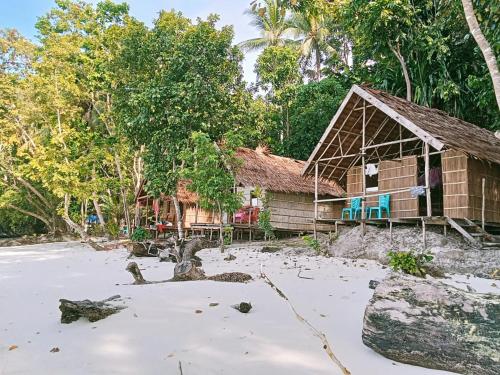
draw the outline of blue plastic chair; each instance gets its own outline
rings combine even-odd
[[[368,218],[371,218],[373,210],[374,211],[376,211],[377,216],[378,220],[382,218],[383,211],[385,210],[388,218],[390,217],[390,194],[386,194],[384,195],[380,195],[379,198],[378,206],[369,207],[367,208]]]
[[[344,214],[347,213],[349,214],[349,220],[351,220],[355,219],[358,212],[360,213],[361,211],[361,198],[353,198],[350,203],[350,207],[348,208],[343,208],[342,211],[342,221],[344,218]]]

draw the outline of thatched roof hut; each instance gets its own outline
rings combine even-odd
[[[362,146],[363,110],[361,103],[365,102],[366,134],[366,146],[401,139],[415,138],[404,143],[403,155],[410,155],[421,148],[423,142],[427,143],[437,151],[448,150],[456,150],[476,158],[500,164],[500,140],[492,132],[449,115],[443,111],[418,105],[385,92],[367,87],[354,85],[349,92],[305,165],[303,175],[312,174],[315,162],[321,160],[324,164],[320,166],[320,176],[341,180],[347,175],[346,171],[360,160],[361,155],[359,151]],[[389,159],[400,154],[400,144],[394,143],[367,150],[366,163],[382,158]]]
[[[418,218],[422,216],[445,216],[449,218],[480,220],[484,222],[500,223],[500,139],[492,132],[451,116],[440,110],[424,107],[384,92],[367,87],[354,85],[347,95],[303,168],[303,176],[316,175],[320,178],[335,179],[344,187],[349,198],[363,198],[366,206],[377,206],[379,197],[390,195],[390,218]]]
[[[238,148],[236,156],[244,162],[235,172],[237,183],[242,186],[259,186],[268,191],[286,193],[305,193],[314,194],[314,179],[309,176],[302,176],[301,173],[305,165],[304,161],[294,159],[271,154],[268,150],[260,146],[255,150],[244,148]],[[318,195],[340,196],[344,193],[343,189],[333,180],[321,179],[318,184]]]

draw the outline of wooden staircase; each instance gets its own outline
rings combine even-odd
[[[482,227],[478,225],[474,222],[466,218],[462,219],[452,219],[447,217],[448,224],[454,229],[462,235],[471,245],[485,249],[488,248],[500,248],[500,235],[497,235],[496,234],[496,230],[500,234],[500,228],[495,228],[493,227],[487,231],[482,229]]]

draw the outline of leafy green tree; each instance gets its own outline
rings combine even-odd
[[[284,141],[284,155],[290,157],[301,160],[306,160],[309,156],[318,142],[344,98],[350,85],[349,82],[344,82],[334,77],[330,77],[324,79],[319,82],[311,82],[298,88],[296,96],[290,104],[289,113],[291,132],[290,136]]]
[[[267,98],[270,102],[278,106],[281,113],[282,122],[281,139],[290,135],[289,109],[289,104],[293,97],[298,86],[302,81],[299,62],[300,52],[293,48],[288,46],[272,46],[266,48],[258,58],[255,69],[259,86],[265,90]]]
[[[209,210],[214,210],[219,213],[220,231],[219,229],[221,251],[224,251],[224,232],[223,225],[224,213],[228,214],[232,214],[242,206],[243,200],[241,195],[234,191],[235,181],[232,171],[235,171],[239,165],[239,161],[235,156],[235,150],[227,141],[220,147],[210,139],[209,135],[199,132],[193,132],[190,141],[191,147],[182,152],[181,157],[184,163],[184,166],[181,172],[182,177],[190,181],[188,189],[198,194],[200,207]]]
[[[213,141],[218,140],[241,119],[241,109],[243,85],[239,63],[242,57],[237,47],[232,46],[233,32],[231,27],[216,28],[217,16],[209,16],[206,21],[200,20],[195,24],[180,14],[173,12],[161,12],[151,31],[141,25],[122,37],[124,46],[116,61],[117,87],[115,102],[123,130],[136,146],[144,145],[145,176],[147,180],[147,190],[155,196],[161,192],[171,196],[179,219],[181,215],[176,193],[182,162],[181,153],[189,148],[192,131],[205,132]],[[179,238],[183,238],[182,220],[178,220]]]
[[[441,109],[459,118],[494,129],[500,127],[499,112],[495,105],[495,98],[487,68],[481,53],[468,31],[461,3],[457,1],[443,0],[430,2],[422,0],[417,1],[401,0],[396,1],[376,0],[368,2],[353,0],[342,9],[342,20],[353,41],[354,67],[350,74],[362,82],[371,82],[377,87],[398,95],[404,95],[418,104]],[[478,1],[477,13],[484,19],[495,20],[490,3]],[[498,40],[500,34],[495,29],[494,22],[486,22],[485,33],[492,41]],[[470,111],[475,107],[478,111]]]

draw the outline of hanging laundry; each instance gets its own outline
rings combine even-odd
[[[434,188],[442,186],[442,172],[441,167],[434,167],[429,170],[429,183],[431,188]],[[418,179],[418,184],[421,185],[425,186],[425,176],[423,173]]]
[[[378,168],[376,164],[374,164],[370,163],[366,165],[365,170],[365,175],[370,176],[370,177],[375,175],[378,174]]]
[[[415,186],[410,188],[410,193],[413,198],[415,198],[419,196],[425,196],[425,187],[423,186]]]

